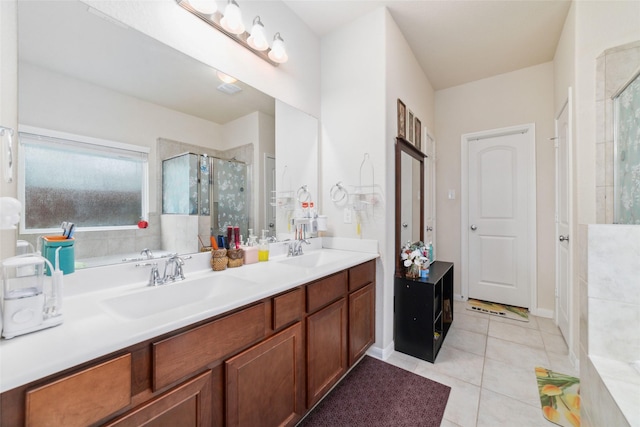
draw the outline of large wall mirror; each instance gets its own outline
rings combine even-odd
[[[288,214],[272,206],[272,196],[280,184],[276,178],[287,165],[296,161],[289,156],[304,147],[309,159],[317,163],[318,120],[239,81],[226,80],[229,76],[115,20],[79,1],[18,1],[18,120],[21,128],[39,129],[139,146],[148,149],[148,229],[139,229],[76,231],[76,260],[88,260],[77,267],[117,262],[146,248],[159,251],[196,252],[208,239],[211,221],[196,220],[185,224],[162,215],[162,161],[187,153],[246,164],[247,184],[239,188],[247,192],[248,223],[242,229],[270,230],[270,234],[277,235],[277,217]],[[306,167],[304,176],[294,176],[294,168],[288,168],[287,186],[310,185],[317,189],[317,164]],[[48,233],[28,231],[23,226],[17,239],[36,245],[38,236]],[[296,136],[287,140],[278,138],[278,134]],[[311,123],[301,130],[300,122]],[[65,164],[58,167],[73,168],[73,164]],[[71,218],[60,218],[55,221],[75,220]]]
[[[395,166],[396,183],[395,187],[396,195],[396,216],[395,233],[396,275],[400,275],[404,271],[399,254],[403,244],[410,242],[423,241],[424,219],[424,161],[425,155],[412,144],[401,138],[396,139],[396,153]]]

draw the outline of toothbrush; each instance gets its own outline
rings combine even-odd
[[[71,239],[73,236],[75,229],[75,225],[74,223],[70,223],[67,235],[67,239]]]

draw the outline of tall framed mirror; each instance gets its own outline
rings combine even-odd
[[[396,276],[402,276],[404,269],[399,255],[402,245],[407,242],[424,241],[424,183],[425,179],[424,160],[426,155],[412,144],[402,138],[397,138],[395,153],[395,174],[396,178],[395,189],[395,216],[396,220],[395,227]]]

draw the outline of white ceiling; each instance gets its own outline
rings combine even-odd
[[[385,1],[365,0],[339,1],[333,0],[283,0],[318,36],[322,36],[380,7],[386,7],[406,38],[418,61],[435,90],[446,88],[539,64],[553,60],[554,53],[570,6],[570,0],[425,0],[417,1],[389,0]]]

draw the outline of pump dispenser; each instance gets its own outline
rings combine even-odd
[[[261,262],[268,261],[269,257],[269,243],[267,237],[268,230],[262,230],[262,236],[259,242],[258,251],[258,260]]]
[[[250,264],[258,262],[258,242],[256,241],[257,237],[253,233],[253,229],[249,229],[249,235],[247,240],[247,244],[242,247],[244,251],[244,264]]]

